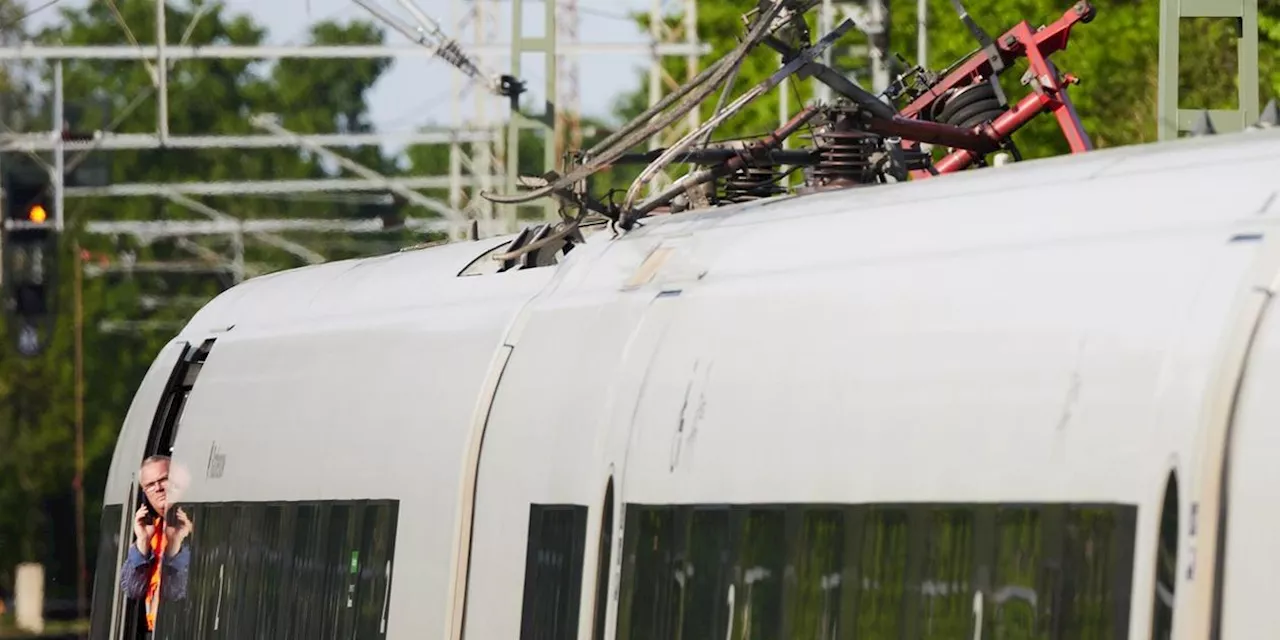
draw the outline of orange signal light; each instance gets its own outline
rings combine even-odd
[[[29,221],[36,223],[43,223],[47,220],[48,216],[46,211],[42,205],[36,204],[30,210],[28,216]]]

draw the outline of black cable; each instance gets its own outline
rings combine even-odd
[[[47,2],[33,9],[27,11],[15,19],[0,26],[0,30],[7,30],[35,14],[45,9],[52,7],[62,0],[48,0]]]
[[[589,163],[581,166],[552,183],[529,192],[511,195],[481,194],[494,203],[513,204],[527,202],[567,187],[608,166],[628,149],[665,128],[699,104],[719,86],[734,66],[748,54],[750,50],[764,39],[772,23],[785,4],[779,0],[760,16],[742,43],[728,55],[715,63],[715,72],[693,91],[684,90],[688,95],[672,110],[663,114],[656,120],[624,137]],[[643,114],[627,125],[624,130],[643,120]],[[645,112],[655,112],[660,103]],[[618,136],[616,131],[610,138]]]

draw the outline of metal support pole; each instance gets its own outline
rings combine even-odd
[[[667,46],[686,46],[690,52],[685,58],[684,83],[697,76],[700,64],[698,56],[691,53],[701,47],[697,29],[697,0],[679,0],[676,10],[684,18],[682,27],[668,27],[668,8],[665,0],[652,0],[650,7],[650,36],[655,48],[650,58],[649,81],[649,106],[653,106],[662,100],[666,90],[674,89],[681,83],[663,67],[663,57],[656,48]],[[665,147],[698,128],[701,122],[701,110],[696,108],[689,111],[684,125],[679,127],[674,126],[651,137],[648,144],[650,150]],[[648,185],[648,194],[658,194],[670,184],[671,176],[665,171],[658,174]]]
[[[503,163],[497,159],[496,147],[500,145],[505,134],[500,125],[496,125],[490,113],[497,103],[491,93],[469,90],[462,83],[462,74],[453,74],[453,98],[455,126],[465,126],[470,130],[486,132],[488,138],[466,141],[460,140],[451,149],[450,177],[458,181],[456,194],[462,204],[455,207],[477,222],[483,237],[505,232],[498,224],[495,205],[479,194],[494,192],[495,179],[501,180]],[[488,44],[500,40],[495,0],[453,0],[456,31],[462,34],[469,26],[475,38],[466,46],[469,51],[477,52],[491,49]],[[475,53],[478,64],[485,68],[490,68],[489,54]],[[503,210],[512,208],[504,205]]]
[[[686,56],[686,69],[685,80],[690,81],[697,76],[699,68],[699,56],[693,52],[699,44],[698,27],[698,0],[685,0],[684,5],[685,27],[684,40],[690,47],[689,52]],[[701,109],[693,109],[687,114],[689,130],[695,130],[701,125]]]
[[[51,178],[54,189],[55,230],[60,233],[65,227],[64,187],[65,175],[65,149],[63,132],[65,128],[63,73],[63,64],[60,60],[55,63],[54,74],[54,106],[52,134],[55,138],[55,164]]]
[[[823,34],[828,33],[834,28],[835,12],[834,0],[822,0],[817,20],[818,24],[818,33]],[[816,87],[818,100],[825,103],[832,102],[832,89],[821,81]],[[822,63],[828,67],[832,66],[833,47],[827,47],[820,56]]]
[[[335,233],[344,235],[363,234],[384,234],[389,232],[380,221],[372,219],[303,219],[293,218],[289,219],[213,220],[183,220],[88,221],[83,229],[84,233],[95,235],[131,235],[148,242],[161,238],[193,236],[229,235],[237,231],[253,234],[264,233],[280,233],[290,231],[304,231],[316,233]],[[448,229],[449,224],[439,219],[415,218],[406,218],[404,227],[412,230],[443,231]]]
[[[232,234],[233,250],[233,280],[236,285],[240,284],[245,279],[246,269],[244,254],[244,244],[243,231],[238,229]]]
[[[389,189],[389,183],[405,189],[446,189],[451,181],[448,177],[428,176],[418,177],[367,179],[321,179],[207,182],[139,183],[118,183],[102,187],[73,187],[65,189],[67,197],[124,197],[167,196],[172,193],[188,195],[246,197],[254,195],[329,192],[373,191]],[[428,198],[430,209],[438,212],[451,210],[445,204]],[[464,176],[463,185],[475,182]]]
[[[649,97],[649,104],[653,105],[659,102],[661,98],[661,83],[663,72],[662,64],[663,60],[660,56],[654,55],[651,61],[650,72],[648,77],[649,85],[648,89]],[[663,0],[651,0],[650,21],[650,34],[651,41],[656,43],[662,41],[664,24],[663,19]],[[650,138],[648,148],[652,150],[662,147],[662,138],[660,133],[656,133]]]
[[[438,54],[438,48],[414,44],[401,46],[379,45],[277,45],[253,46],[231,45],[165,45],[165,60],[169,62],[178,60],[275,59],[357,59],[397,57],[432,57]],[[52,60],[56,59],[109,60],[156,60],[158,47],[139,47],[128,45],[45,46],[31,44],[13,47],[0,47],[0,60]],[[665,56],[704,55],[710,53],[710,46],[705,44],[691,45],[681,43],[609,42],[581,42],[561,48],[568,55],[637,54],[655,53]],[[512,44],[492,42],[467,48],[469,54],[500,57],[510,52]]]
[[[890,10],[888,0],[870,0],[870,13],[874,25],[873,31],[870,35],[872,71],[872,85],[875,93],[879,94],[886,90],[892,80],[890,70],[893,58],[889,43],[890,37]]]
[[[790,88],[789,78],[785,78],[778,84],[779,99],[778,120],[780,128],[787,123],[790,118],[789,92]],[[790,137],[782,138],[781,148],[786,149],[790,148]],[[779,55],[779,67],[785,64],[781,55]]]
[[[449,206],[464,213],[469,218],[477,222],[486,236],[498,232],[493,223],[493,205],[479,194],[493,192],[492,160],[494,141],[500,139],[501,132],[495,134],[489,122],[488,111],[495,98],[489,92],[475,90],[469,82],[464,83],[463,74],[451,74],[453,90],[452,108],[454,125],[473,130],[484,131],[490,138],[470,141],[454,139],[449,148]],[[474,41],[467,47],[471,49],[499,38],[493,23],[494,13],[489,6],[493,0],[456,0],[452,3],[455,31],[462,34],[470,23],[474,31]],[[489,68],[489,62],[485,56],[477,54],[475,60],[483,68]]]
[[[83,264],[78,242],[73,242],[74,280],[74,319],[75,417],[75,459],[73,487],[75,494],[77,552],[77,612],[88,612],[87,599],[87,567],[86,552],[84,474],[85,467],[84,452],[84,356],[83,333]]]
[[[917,21],[917,39],[918,51],[916,64],[928,69],[928,40],[927,36],[928,24],[928,0],[918,0],[917,10],[918,14]]]
[[[4,285],[4,251],[5,249],[3,240],[0,239],[0,286]],[[2,169],[0,169],[0,209],[3,209],[3,204],[6,200],[5,196],[5,190],[7,186],[3,178],[4,174]],[[0,114],[0,123],[3,123],[3,114]],[[4,216],[0,214],[0,220],[4,220]],[[0,153],[0,159],[3,159],[3,153]],[[0,211],[1,214],[8,212]],[[2,234],[0,234],[0,238],[2,238]]]
[[[578,60],[574,57],[564,55],[562,50],[554,61],[557,76],[558,94],[555,99],[557,110],[557,117],[555,121],[555,158],[559,161],[569,150],[578,150],[582,148],[582,132],[580,114],[580,89]],[[559,13],[557,17],[557,44],[569,44],[578,41],[579,25],[578,0],[559,0]]]
[[[555,62],[556,52],[556,23],[555,14],[556,4],[553,0],[544,2],[544,32],[541,38],[531,38],[524,35],[523,22],[523,0],[512,0],[512,29],[511,75],[521,78],[521,58],[523,53],[542,53],[545,61],[544,111],[533,118],[521,112],[517,98],[512,99],[510,123],[508,129],[506,156],[506,193],[514,193],[518,191],[520,133],[527,129],[542,132],[544,138],[543,171],[554,170],[558,164],[555,156],[556,84]],[[540,205],[543,210],[543,221],[551,221],[556,217],[558,208],[555,200],[548,198]],[[507,221],[510,232],[516,230],[512,226],[518,225],[520,207],[510,207],[514,218]]]
[[[449,148],[449,181],[448,206],[459,211],[463,210],[462,193],[462,155],[461,144],[457,142],[452,142]]]
[[[166,12],[166,0],[156,0],[156,31],[157,53],[156,78],[158,99],[157,114],[157,128],[158,136],[162,144],[166,143],[169,134],[168,111],[168,81],[167,36],[165,16]]]

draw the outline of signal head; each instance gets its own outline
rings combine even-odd
[[[42,224],[48,220],[48,213],[42,205],[37,203],[30,207],[27,217],[29,221],[33,223]]]

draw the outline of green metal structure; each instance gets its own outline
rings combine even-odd
[[[1179,105],[1179,27],[1183,18],[1235,18],[1240,28],[1240,37],[1238,43],[1238,97],[1237,108],[1233,110],[1208,110],[1209,121],[1216,132],[1222,133],[1240,131],[1259,120],[1259,45],[1258,0],[1161,0],[1158,84],[1158,131],[1160,140],[1176,139],[1181,132],[1192,131],[1204,109],[1182,109]]]
[[[543,0],[544,14],[543,34],[539,37],[526,37],[523,26],[524,0],[512,0],[512,46],[510,74],[517,78],[521,78],[522,55],[526,53],[542,53],[545,57],[544,111],[540,114],[530,115],[519,110],[519,94],[512,97],[511,114],[507,132],[505,184],[505,193],[513,194],[518,192],[520,140],[521,131],[530,130],[542,132],[545,141],[543,167],[547,170],[555,169],[557,165],[555,135],[556,105],[556,39],[557,33],[555,15],[556,2],[552,0]],[[553,198],[543,198],[539,204],[523,205],[499,205],[504,206],[519,206],[514,217],[518,226],[521,210],[543,208],[542,220],[550,221],[558,217],[558,205]]]

